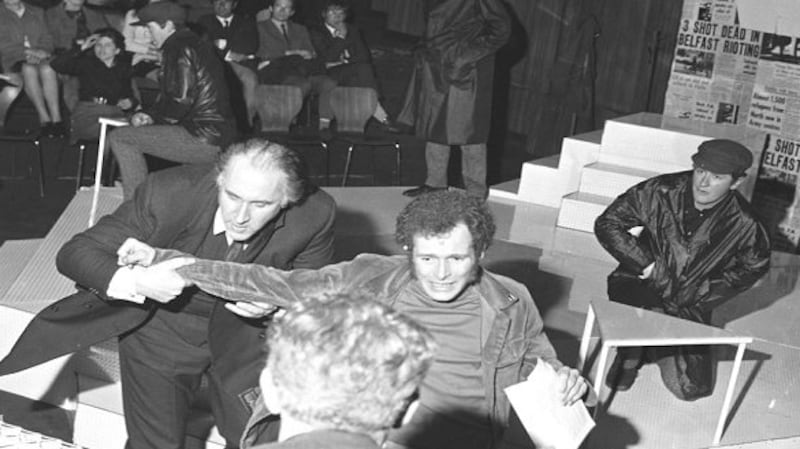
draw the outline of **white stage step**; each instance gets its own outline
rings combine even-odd
[[[601,152],[605,155],[617,155],[633,159],[637,159],[678,166],[691,166],[691,157],[697,150],[698,145],[712,137],[691,131],[662,128],[663,122],[661,115],[655,114],[642,113],[606,121],[601,144]]]
[[[11,240],[4,242],[0,248],[0,299],[4,297],[6,293],[13,284],[38,247],[41,243],[42,239],[28,239],[26,240]]]
[[[596,195],[615,198],[631,187],[643,181],[659,174],[655,172],[600,162],[585,166],[582,172],[579,191]]]
[[[595,220],[613,200],[613,198],[581,192],[577,192],[565,196],[562,201],[557,222],[557,226],[573,229],[586,232],[593,232],[594,222]]]
[[[528,162],[523,165],[517,199],[528,202],[549,207],[559,208],[562,196],[578,190],[580,179],[580,168],[598,160],[602,130],[597,130],[591,132],[564,138],[560,155],[556,155]]]
[[[520,183],[520,179],[515,179],[508,181],[491,186],[489,190],[489,196],[494,199],[505,199],[516,200],[518,195],[519,187]]]

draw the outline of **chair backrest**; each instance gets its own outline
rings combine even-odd
[[[255,92],[256,97],[255,104],[260,118],[262,131],[267,132],[288,132],[292,121],[299,112],[302,106],[303,98],[302,92],[299,87],[286,85],[257,85]]]
[[[364,128],[369,118],[373,115],[378,104],[378,96],[376,91],[371,88],[355,87],[336,87],[331,94],[331,105],[337,124],[337,131],[342,132],[364,132]]]

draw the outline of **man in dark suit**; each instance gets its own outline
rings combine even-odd
[[[224,301],[195,289],[183,289],[183,281],[166,264],[152,264],[154,253],[146,250],[137,240],[156,247],[167,247],[200,257],[245,262],[286,269],[322,267],[332,261],[335,205],[330,196],[309,186],[302,159],[294,151],[259,138],[229,146],[215,168],[208,166],[187,166],[156,172],[143,183],[130,201],[66,243],[57,256],[57,268],[81,287],[81,291],[40,312],[0,366],[0,376],[119,335],[120,370],[129,449],[156,449],[183,448],[188,412],[204,374],[208,380],[211,406],[217,426],[231,449],[236,447],[255,401],[257,380],[265,359],[261,353],[267,319],[245,319],[224,308]]]
[[[380,91],[372,64],[371,54],[359,29],[350,24],[346,20],[350,10],[349,2],[345,0],[325,0],[321,13],[322,23],[316,27],[312,27],[310,31],[311,39],[319,59],[324,65],[327,75],[333,79],[339,86],[373,88],[380,97]],[[379,101],[372,117],[383,130],[396,132],[399,130],[390,122],[387,112]]]
[[[261,84],[286,84],[300,87],[304,97],[313,92],[319,95],[319,105],[320,129],[327,129],[333,116],[330,104],[330,93],[336,86],[335,81],[324,74],[324,67],[317,58],[308,30],[304,26],[289,20],[295,12],[293,0],[271,0],[270,8],[271,18],[258,23],[259,46],[257,54],[259,59],[258,70],[258,79]]]
[[[241,84],[241,89],[232,89],[231,99],[246,107],[246,119],[250,125],[255,114],[255,88],[257,84],[255,54],[258,48],[258,35],[255,18],[234,12],[238,2],[234,0],[212,0],[213,13],[201,16],[197,19],[201,35],[213,43],[220,57],[227,62],[230,69],[229,85]],[[234,105],[234,112],[238,112],[239,108]],[[245,118],[237,116],[237,119]]]

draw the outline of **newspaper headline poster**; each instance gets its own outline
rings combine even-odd
[[[757,154],[761,150],[760,165],[752,202],[771,229],[776,249],[794,252],[800,251],[800,203],[797,192],[800,169],[800,36],[781,36],[762,30],[752,30],[740,27],[734,0],[685,0],[677,38],[677,44],[664,109],[665,116],[717,123],[743,128],[762,135],[763,148],[751,148]]]

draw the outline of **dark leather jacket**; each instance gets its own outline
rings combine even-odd
[[[211,44],[201,39],[189,30],[179,30],[166,39],[162,47],[163,59],[160,75],[160,94],[152,109],[145,111],[154,118],[155,124],[165,124],[182,126],[193,135],[202,139],[208,143],[224,148],[235,139],[235,124],[224,74],[224,63],[216,54]]]
[[[661,304],[639,304],[645,308],[662,308],[667,314],[695,321],[708,322],[711,309],[751,286],[769,270],[770,244],[767,231],[754,215],[748,202],[737,191],[732,191],[715,207],[693,235],[686,235],[683,230],[683,214],[691,197],[692,175],[690,171],[657,176],[638,184],[617,198],[595,222],[595,233],[600,243],[621,264],[609,277],[609,285],[618,280],[637,280],[643,269],[655,261],[655,267],[651,276],[643,282],[661,299]],[[628,230],[640,225],[644,229],[639,237],[632,235]]]

